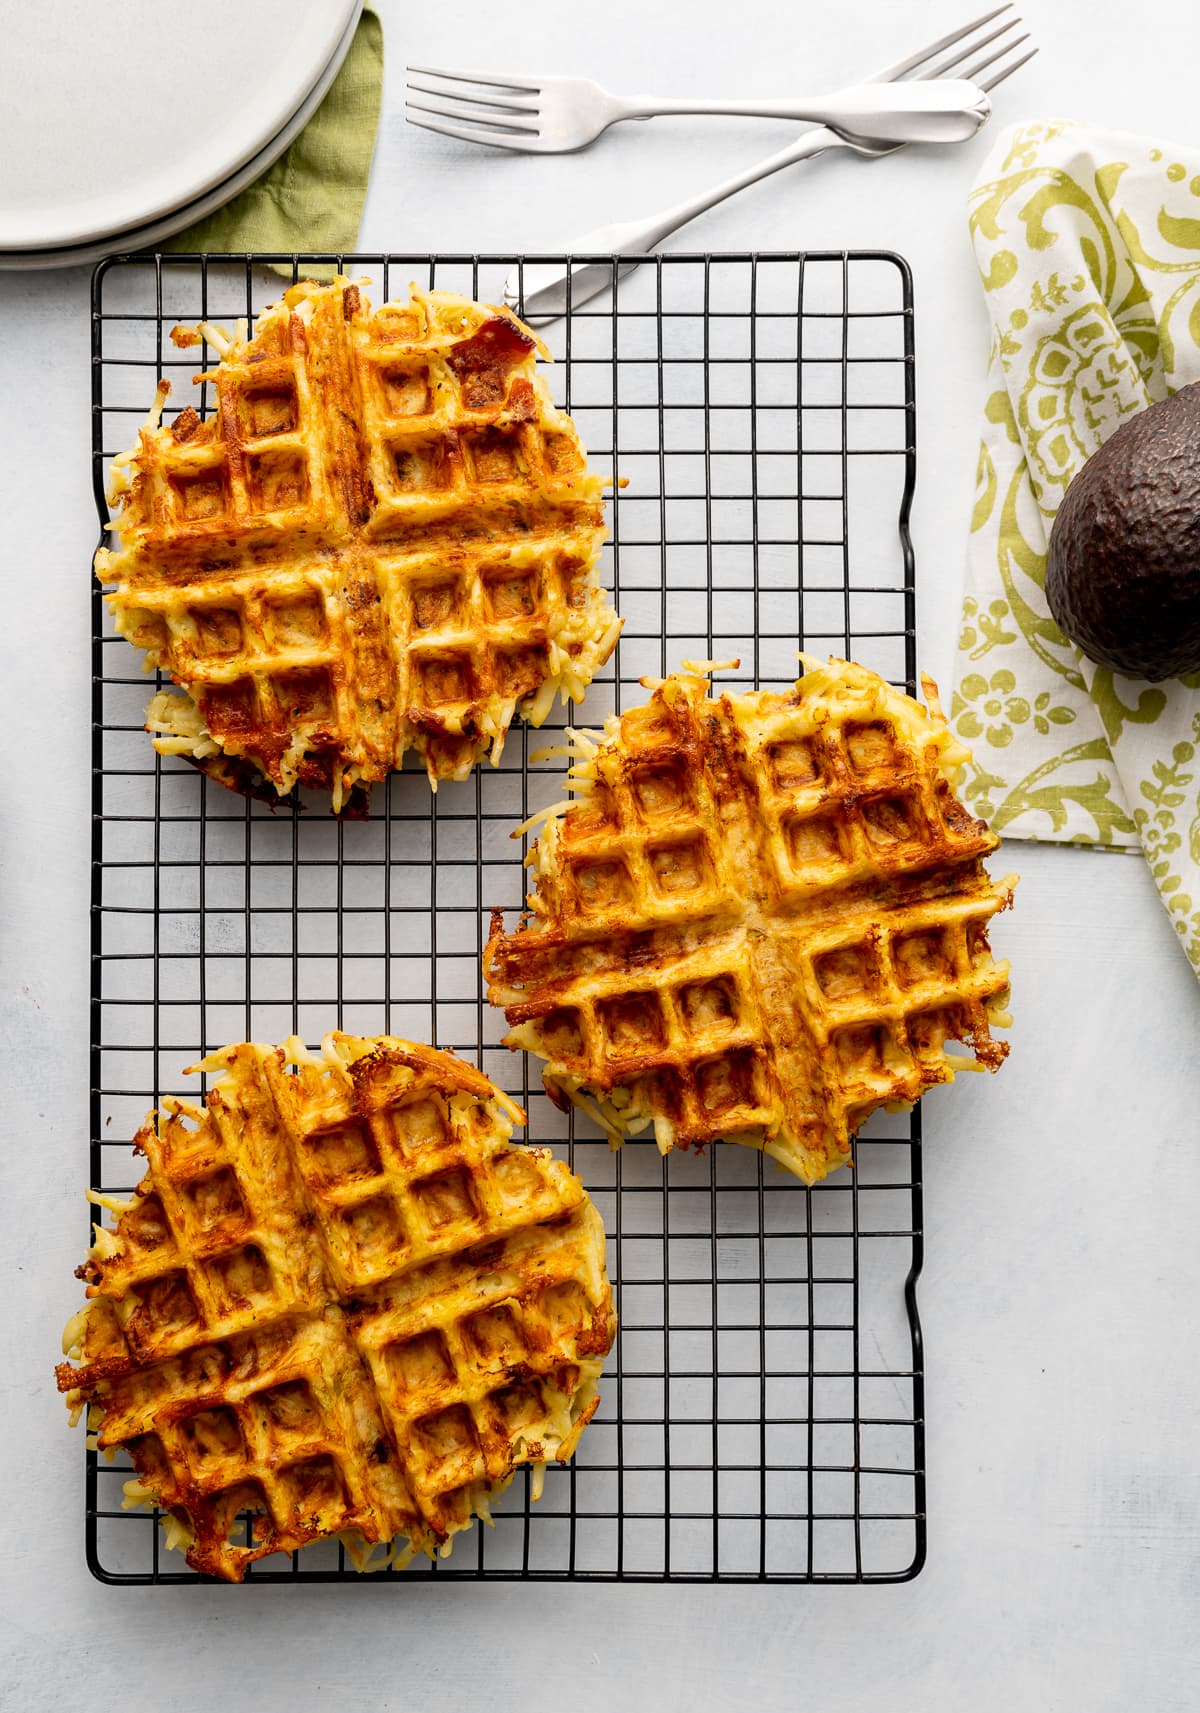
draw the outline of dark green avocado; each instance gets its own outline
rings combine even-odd
[[[1200,382],[1129,418],[1084,464],[1069,485],[1052,527],[1047,564],[1046,593],[1051,613],[1062,631],[1094,662],[1129,675],[1157,681],[1200,670]]]

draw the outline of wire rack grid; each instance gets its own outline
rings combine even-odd
[[[922,1261],[919,1114],[876,1118],[856,1145],[856,1166],[809,1191],[751,1149],[725,1146],[663,1158],[641,1138],[614,1154],[587,1119],[557,1112],[526,1059],[499,1046],[505,1022],[483,999],[479,960],[491,908],[519,909],[525,876],[510,829],[560,794],[561,762],[530,762],[547,737],[514,731],[499,766],[431,794],[423,773],[404,771],[376,789],[366,821],[247,802],[151,749],[141,721],[152,686],[95,588],[91,1183],[106,1192],[127,1192],[137,1175],[128,1140],[165,1093],[197,1093],[182,1071],[205,1052],[235,1040],[318,1039],[331,1027],[432,1041],[476,1062],[528,1108],[530,1139],[565,1153],[604,1215],[621,1326],[597,1414],[569,1468],[551,1467],[537,1505],[522,1479],[446,1559],[383,1577],[881,1582],[913,1577],[925,1558],[924,1395],[916,1284]],[[594,464],[615,478],[604,573],[626,625],[617,652],[586,698],[587,723],[645,698],[639,680],[693,658],[741,660],[722,685],[786,685],[799,647],[856,658],[912,691],[915,677],[913,561],[907,525],[915,472],[912,295],[907,266],[890,253],[652,256],[610,292],[541,330],[557,360],[548,372],[558,402],[571,411]],[[93,283],[94,485],[102,524],[107,466],[132,441],[161,373],[173,380],[171,409],[212,406],[211,387],[188,385],[204,357],[170,343],[175,324],[253,316],[281,290],[275,262],[298,278],[329,264],[366,280],[373,301],[406,296],[410,282],[497,302],[515,256],[131,257],[100,264]],[[128,1468],[87,1453],[85,1546],[93,1574],[116,1584],[198,1582],[148,1512],[120,1508]],[[252,1565],[253,1582],[358,1579],[336,1542]]]

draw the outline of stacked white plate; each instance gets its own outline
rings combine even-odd
[[[220,207],[267,170],[307,122],[328,90],[350,46],[364,0],[207,0],[203,8],[184,0],[0,0],[0,22],[8,71],[0,118],[0,270],[57,267],[90,262],[106,254],[152,246]]]

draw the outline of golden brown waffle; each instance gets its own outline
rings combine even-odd
[[[83,1276],[90,1301],[68,1327],[57,1381],[76,1409],[89,1405],[101,1450],[125,1449],[137,1472],[129,1500],[158,1504],[169,1514],[168,1537],[198,1570],[239,1581],[252,1560],[339,1533],[356,1549],[402,1537],[431,1554],[487,1508],[521,1463],[535,1464],[535,1498],[545,1460],[567,1461],[598,1402],[596,1383],[616,1329],[601,1217],[565,1163],[508,1140],[523,1112],[475,1069],[427,1046],[330,1034],[315,1058],[294,1040],[281,1049],[242,1043],[213,1055],[196,1068],[221,1073],[202,1107],[169,1100],[136,1137],[150,1170],[126,1205],[95,1197],[119,1215],[115,1231],[99,1229]]]
[[[859,665],[808,661],[793,692],[710,696],[705,666],[657,682],[648,704],[609,719],[604,734],[573,733],[570,776],[583,801],[551,809],[533,854],[532,919],[509,936],[497,911],[485,957],[490,998],[514,1025],[505,1042],[544,1057],[546,1091],[591,1111],[615,1142],[652,1122],[661,1151],[725,1140],[761,1147],[809,1183],[850,1158],[850,1139],[877,1107],[909,1102],[963,1068],[997,1068],[1008,1049],[991,1036],[991,1024],[1007,1025],[1008,966],[991,958],[986,931],[989,917],[1010,903],[1015,875],[993,884],[980,861],[1000,841],[953,796],[952,781],[967,752],[952,737],[927,679],[928,711]],[[947,1053],[950,1041],[970,1043],[974,1056]]]
[[[409,747],[417,749],[431,778],[465,778],[483,753],[497,760],[515,711],[538,726],[556,698],[578,701],[615,644],[620,626],[596,574],[604,527],[602,478],[590,471],[571,418],[556,408],[535,360],[545,347],[507,311],[438,292],[372,310],[358,286],[341,279],[332,285],[298,284],[258,319],[252,339],[205,324],[172,335],[180,345],[206,339],[219,350],[215,414],[203,422],[191,407],[163,426],[164,380],[136,445],[114,462],[110,493],[120,548],[96,554],[118,629],[187,693],[156,695],[146,714],[159,752],[182,754],[228,785],[272,798],[299,785],[331,790],[335,810],[400,766]]]

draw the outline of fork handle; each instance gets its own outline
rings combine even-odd
[[[641,220],[616,223],[595,229],[571,244],[572,253],[622,257],[647,252],[681,226],[728,197],[783,168],[836,147],[855,147],[839,134],[822,126],[804,133],[797,141],[752,167],[695,196]],[[527,263],[506,281],[505,299],[528,320],[556,319],[567,311],[568,297],[572,306],[579,306],[615,283],[612,263],[581,261],[567,265],[556,263]],[[639,264],[631,260],[615,269],[615,277],[623,277]],[[870,154],[892,152],[883,148]]]
[[[662,99],[640,96],[614,101],[615,118],[628,119],[684,114],[737,115],[798,120],[828,126],[855,137],[868,137],[877,142],[962,142],[972,137],[991,112],[988,95],[970,79],[935,78],[889,83],[884,89],[878,81],[856,84],[822,96],[736,101]]]

